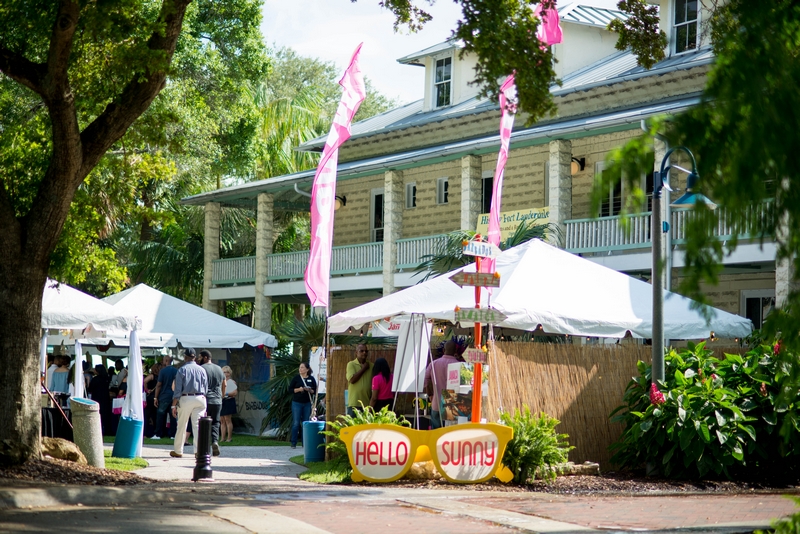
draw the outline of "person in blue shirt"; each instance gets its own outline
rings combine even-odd
[[[171,365],[171,355],[163,358],[163,367],[158,376],[156,388],[154,396],[154,404],[157,409],[157,417],[155,434],[153,439],[168,438],[173,440],[177,426],[177,419],[172,415],[171,408],[171,403],[173,396],[173,386],[176,374],[178,369]],[[167,419],[169,416],[169,427],[167,427]]]
[[[208,378],[205,370],[196,364],[196,351],[192,348],[185,348],[184,353],[184,365],[179,368],[176,376],[172,404],[172,412],[178,419],[173,451],[170,451],[170,456],[177,458],[182,458],[186,434],[183,430],[191,417],[193,435],[199,436],[198,427],[199,418],[205,416],[207,407],[206,397],[208,386]]]

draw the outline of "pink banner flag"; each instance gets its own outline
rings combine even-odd
[[[501,86],[499,99],[502,113],[500,128],[500,149],[494,174],[492,195],[489,219],[487,241],[494,245],[499,246],[501,240],[500,217],[504,169],[508,158],[511,134],[513,127],[516,110],[516,89],[514,81],[514,76],[512,73]],[[494,272],[495,261],[487,258],[482,264],[482,272]]]
[[[549,46],[561,43],[563,40],[558,11],[554,0],[549,8],[543,11],[543,6],[544,0],[536,6],[534,14],[541,19],[541,22],[537,36],[544,45]]]
[[[343,94],[335,116],[313,181],[311,203],[311,231],[309,260],[304,277],[306,292],[313,307],[328,307],[330,271],[332,248],[338,153],[338,149],[351,135],[350,130],[351,122],[366,94],[363,76],[358,65],[358,59],[363,42],[356,49],[348,67],[339,83],[343,88]]]

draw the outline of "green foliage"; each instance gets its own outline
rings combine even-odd
[[[270,359],[274,369],[274,375],[270,377],[265,386],[269,396],[267,414],[262,423],[259,434],[269,427],[276,428],[278,439],[286,439],[291,429],[292,419],[291,405],[292,399],[292,394],[289,390],[289,385],[291,381],[298,373],[299,366],[302,361],[300,357],[284,349],[273,351]]]
[[[473,231],[458,230],[446,234],[444,241],[438,245],[436,251],[432,254],[422,256],[422,263],[414,269],[416,274],[425,274],[421,281],[446,273],[474,262],[474,257],[463,254],[463,242],[472,240],[477,233]],[[508,239],[500,243],[500,249],[505,250],[534,239],[544,239],[550,233],[558,234],[559,230],[555,225],[547,224],[537,224],[532,221],[523,221]]]
[[[771,531],[754,530],[755,534],[795,534],[800,533],[800,512],[796,512],[787,518],[778,519],[771,521]],[[800,505],[800,498],[788,495],[785,497],[792,499],[798,505]]]
[[[353,416],[345,415],[341,415],[334,421],[328,421],[326,430],[321,432],[331,438],[326,445],[326,449],[331,451],[332,455],[338,458],[348,458],[345,444],[339,438],[340,431],[346,427],[369,424],[394,425],[410,427],[411,423],[402,416],[398,416],[395,412],[389,410],[387,406],[376,412],[372,408],[362,406],[362,410],[356,410]]]
[[[752,475],[765,476],[769,470],[785,475],[791,472],[800,452],[800,420],[798,416],[798,382],[796,378],[797,355],[768,345],[757,346],[743,356],[726,354],[724,359],[716,359],[703,342],[678,352],[672,350],[665,357],[666,381],[658,384],[665,397],[664,405],[650,404],[651,367],[643,362],[638,363],[639,376],[633,378],[626,390],[622,405],[612,413],[612,421],[624,423],[625,429],[619,442],[611,446],[616,451],[611,461],[623,467],[638,468],[649,463],[658,467],[668,477],[691,478],[723,475],[729,478]]]
[[[567,461],[569,449],[575,448],[568,445],[568,434],[558,434],[554,429],[560,422],[544,413],[537,416],[532,415],[529,407],[525,406],[523,411],[515,410],[515,413],[503,412],[499,415],[502,424],[513,428],[514,434],[505,451],[502,462],[514,473],[514,483],[525,484],[537,475],[547,480],[553,480],[556,476],[556,470],[551,468]]]
[[[110,470],[129,471],[133,471],[148,467],[148,462],[142,458],[138,457],[134,458],[120,458],[111,456],[112,451],[108,450],[104,450],[105,468]]]
[[[339,484],[351,482],[351,478],[352,470],[347,461],[342,461],[340,457],[335,459],[322,462],[311,462],[307,464],[297,462],[307,467],[306,471],[297,475],[300,480],[322,484]],[[303,460],[303,455],[299,457]]]
[[[650,69],[656,63],[664,59],[665,55],[664,49],[667,45],[667,37],[664,31],[660,30],[659,7],[655,5],[650,5],[644,0],[620,0],[617,8],[631,15],[625,22],[615,18],[609,23],[608,29],[619,34],[618,41],[615,46],[618,50],[631,49],[637,58],[637,63],[646,69]]]
[[[550,48],[543,45],[535,36],[541,22],[534,14],[534,4],[515,0],[458,0],[462,7],[462,17],[452,35],[465,43],[460,55],[473,54],[477,57],[474,84],[479,85],[481,96],[488,96],[497,101],[499,90],[499,81],[514,72],[518,91],[519,107],[528,114],[527,125],[532,124],[545,115],[554,113],[555,107],[549,89],[555,77],[553,56]],[[542,0],[546,8],[555,8],[555,2]]]

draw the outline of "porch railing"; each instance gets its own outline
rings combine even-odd
[[[332,251],[331,275],[353,275],[367,273],[383,272],[383,242],[372,242],[360,244],[334,247]],[[213,262],[212,283],[216,285],[251,284],[255,282],[255,257],[217,259]],[[309,250],[285,253],[271,254],[267,256],[267,279],[271,281],[302,279],[308,262]],[[445,240],[443,234],[416,238],[398,240],[398,261],[396,269],[412,269],[421,263],[423,256],[434,253],[437,246]]]
[[[650,248],[651,212],[625,216],[628,220],[628,228],[623,228],[622,216],[605,217],[593,219],[583,219],[566,221],[566,250],[575,253],[587,253]],[[670,213],[671,224],[670,229],[673,244],[680,244],[685,242],[688,223],[693,214],[691,209],[673,209]],[[735,232],[735,227],[726,211],[720,210],[718,223],[712,230],[714,236],[724,240],[732,237]],[[767,218],[772,216],[771,203],[751,206],[755,213],[748,215],[754,217]],[[738,235],[741,240],[753,237],[746,234]]]

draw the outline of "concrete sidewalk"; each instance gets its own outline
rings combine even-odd
[[[0,531],[52,532],[55,525],[60,532],[87,532],[99,528],[106,532],[212,532],[216,533],[241,532],[333,534],[433,532],[448,533],[536,532],[546,534],[584,533],[593,531],[746,532],[769,527],[770,521],[795,512],[795,502],[780,495],[763,493],[740,495],[620,495],[582,496],[519,492],[479,491],[458,485],[433,489],[414,487],[404,488],[375,485],[324,486],[300,481],[296,475],[305,469],[288,461],[303,450],[286,447],[224,447],[221,456],[212,458],[215,483],[202,484],[190,482],[195,461],[190,447],[182,459],[169,458],[170,445],[161,446],[145,446],[142,455],[151,465],[137,473],[160,481],[148,486],[110,488],[19,483],[0,489]]]

